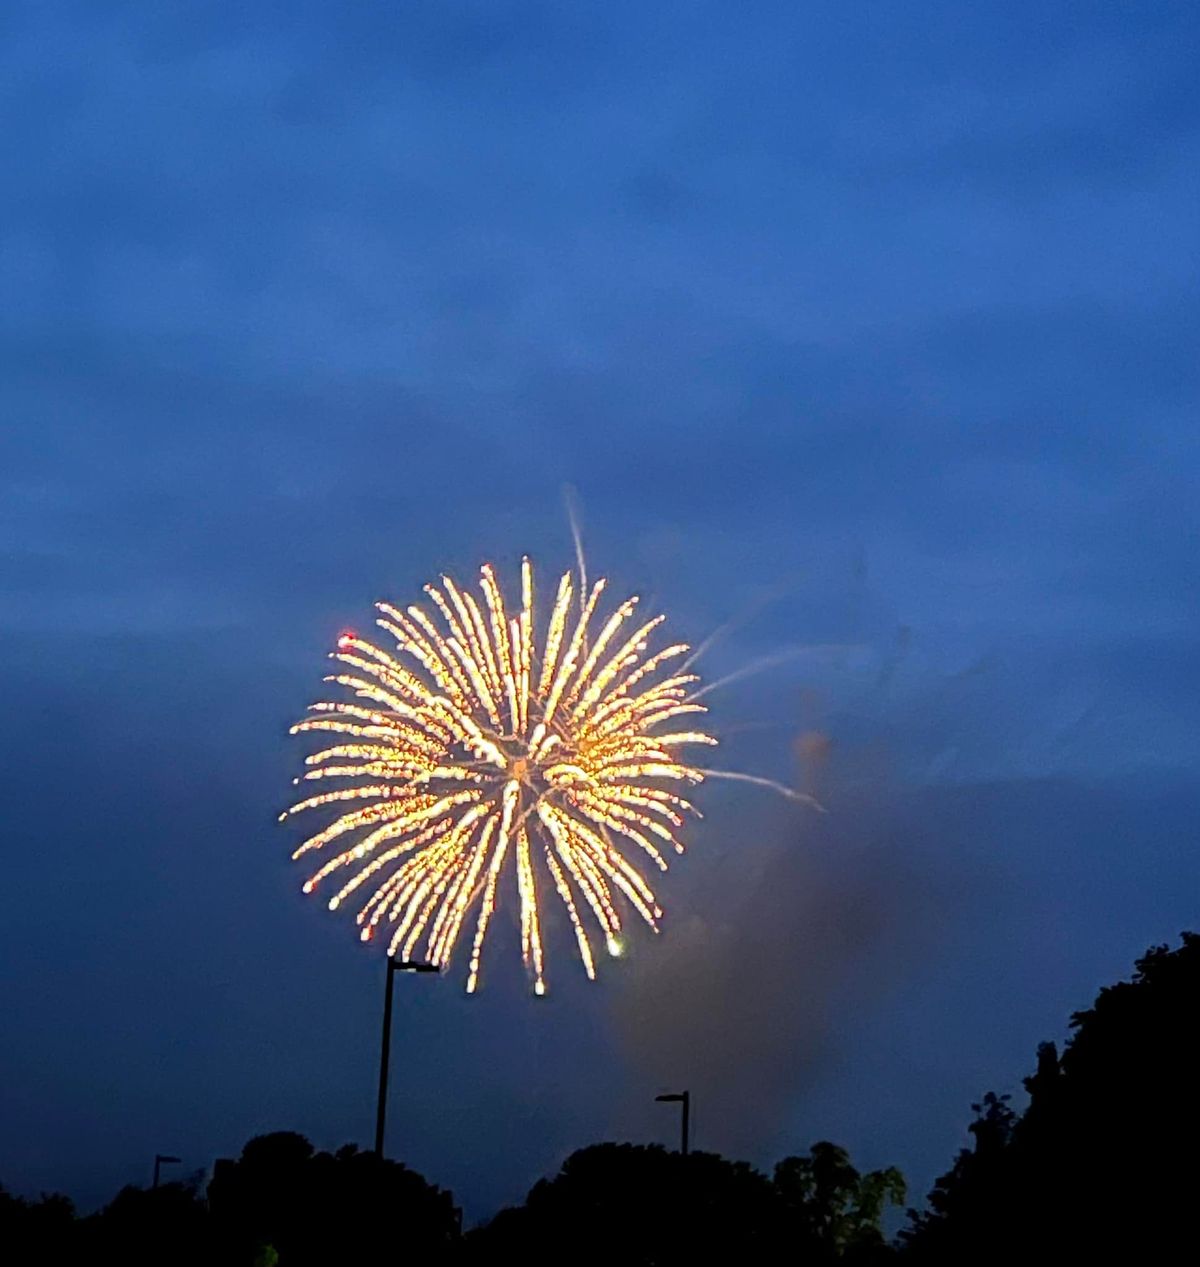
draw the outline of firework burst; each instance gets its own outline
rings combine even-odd
[[[332,657],[342,669],[326,679],[345,690],[346,700],[317,703],[291,732],[335,735],[332,745],[307,757],[303,781],[332,781],[336,790],[314,792],[280,816],[321,809],[336,813],[334,820],[302,843],[293,856],[320,855],[324,860],[303,886],[306,893],[327,882],[338,886],[327,903],[332,911],[354,900],[363,941],[385,929],[389,954],[422,952],[430,961],[445,967],[472,922],[466,988],[475,991],[488,926],[505,886],[516,890],[523,957],[538,995],[546,991],[541,902],[551,888],[565,907],[587,976],[596,975],[592,939],[597,928],[610,953],[619,954],[623,909],[631,909],[655,930],[662,913],[644,870],[667,870],[666,855],[684,851],[678,834],[693,806],[677,792],[702,781],[705,773],[681,760],[685,745],[715,745],[715,738],[673,720],[707,710],[693,698],[698,675],[668,666],[689,649],[681,642],[647,655],[662,616],[638,621],[636,596],[625,601],[602,622],[597,612],[606,581],[575,587],[570,572],[560,579],[541,641],[535,626],[534,573],[528,559],[522,561],[520,609],[510,615],[491,565],[481,568],[482,603],[448,579],[425,588],[433,608],[379,603],[377,625],[397,646],[392,652],[356,635],[343,634]]]

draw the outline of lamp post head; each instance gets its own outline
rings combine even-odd
[[[688,1098],[688,1092],[679,1093],[662,1094],[655,1097],[656,1102],[681,1102]]]
[[[409,960],[392,957],[388,959],[389,970],[396,971],[418,973],[437,973],[441,971],[440,967],[436,964],[421,960]]]

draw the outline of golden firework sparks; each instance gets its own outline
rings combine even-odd
[[[674,719],[707,711],[693,697],[697,674],[665,668],[689,649],[681,642],[647,656],[649,641],[664,617],[636,620],[637,597],[626,600],[601,623],[597,611],[606,582],[575,586],[570,572],[561,576],[541,640],[536,633],[533,566],[522,561],[520,609],[510,614],[491,565],[481,568],[481,601],[448,578],[425,588],[435,610],[379,603],[377,625],[396,643],[394,653],[354,634],[342,634],[332,655],[342,669],[325,679],[345,689],[346,700],[317,703],[291,733],[323,732],[337,739],[308,757],[302,781],[318,785],[280,817],[323,807],[337,816],[295,850],[295,859],[314,853],[324,859],[302,887],[309,893],[326,881],[338,886],[327,902],[332,911],[354,896],[363,941],[386,928],[389,954],[421,954],[444,967],[461,939],[470,941],[466,991],[476,990],[488,925],[505,886],[515,877],[523,957],[537,994],[546,991],[540,898],[551,887],[565,907],[587,976],[595,976],[592,940],[597,927],[610,954],[620,954],[623,909],[631,909],[655,930],[663,913],[643,872],[647,862],[665,872],[668,853],[684,851],[678,834],[693,806],[674,789],[702,782],[706,772],[683,762],[678,750],[717,740]]]

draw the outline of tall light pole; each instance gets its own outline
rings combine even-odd
[[[154,1190],[159,1186],[161,1166],[165,1164],[178,1164],[182,1161],[179,1157],[155,1153],[152,1186]]]
[[[374,1150],[376,1156],[382,1159],[383,1155],[392,1019],[393,979],[396,972],[425,973],[438,973],[438,965],[418,960],[403,960],[389,956],[387,964],[379,1081]]]
[[[657,1102],[677,1102],[681,1104],[681,1153],[685,1157],[689,1154],[690,1091],[685,1090],[680,1093],[663,1094],[655,1097]]]

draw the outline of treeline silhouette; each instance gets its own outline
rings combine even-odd
[[[989,1094],[974,1107],[974,1149],[961,1152],[951,1170],[936,1182],[926,1212],[914,1212],[901,1240],[907,1253],[918,1262],[934,1264],[1010,1261],[1026,1255],[1054,1256],[1065,1262],[1122,1261],[1133,1263],[1200,1262],[1197,1185],[1200,1180],[1200,935],[1184,932],[1180,948],[1155,947],[1137,962],[1133,979],[1102,989],[1092,1007],[1071,1016],[1072,1034],[1061,1056],[1052,1042],[1038,1048],[1036,1071],[1023,1082],[1030,1099],[1022,1114],[1012,1109],[1008,1096]]]
[[[348,1145],[334,1153],[319,1152],[299,1134],[282,1132],[251,1139],[237,1159],[217,1162],[210,1177],[146,1189],[126,1187],[101,1211],[81,1219],[62,1195],[24,1201],[0,1188],[0,1262],[13,1265],[79,1262],[180,1267],[313,1267],[352,1262],[381,1264],[490,1262],[658,1265],[731,1261],[870,1264],[891,1260],[932,1265],[1043,1261],[1197,1262],[1196,1191],[1200,1178],[1197,1094],[1200,936],[1184,933],[1181,947],[1155,947],[1137,962],[1133,980],[1103,989],[1092,1007],[1071,1017],[1072,1034],[1061,1056],[1050,1042],[1040,1047],[1023,1112],[992,1092],[974,1106],[973,1139],[892,1243],[883,1232],[886,1210],[905,1202],[904,1180],[895,1168],[860,1174],[843,1149],[825,1141],[779,1163],[771,1175],[704,1151],[683,1155],[655,1146],[600,1144],[572,1154],[555,1177],[536,1183],[523,1204],[464,1234],[452,1195],[404,1166]]]

